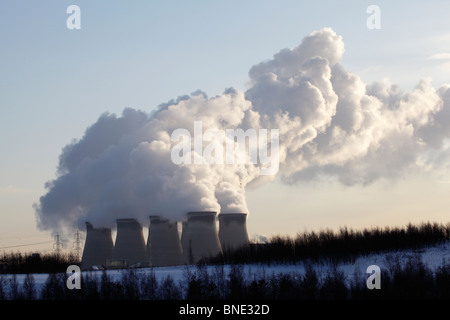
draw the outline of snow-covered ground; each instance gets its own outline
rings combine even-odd
[[[450,264],[450,240],[445,243],[427,248],[416,250],[409,250],[393,252],[385,254],[373,254],[357,258],[354,263],[344,263],[338,265],[338,269],[344,273],[348,284],[355,276],[355,272],[364,277],[370,276],[366,272],[367,267],[371,265],[376,265],[382,269],[388,269],[388,265],[387,256],[399,258],[400,262],[405,262],[413,256],[420,257],[421,261],[433,272],[444,263]],[[303,274],[305,271],[305,263],[299,263],[295,264],[250,264],[242,266],[244,275],[259,276],[286,273],[298,273]],[[135,270],[139,274],[153,271],[157,281],[162,281],[166,279],[169,274],[176,283],[183,282],[186,278],[186,270],[196,271],[196,266],[174,266],[170,267],[140,268]],[[33,274],[36,291],[39,293],[47,280],[49,274]],[[329,264],[315,264],[313,266],[319,276],[324,276],[328,273],[333,271],[333,266]],[[108,270],[107,273],[113,281],[119,281],[124,271],[120,270]],[[14,275],[0,275],[3,280],[3,289],[7,291],[10,287],[9,284]],[[20,289],[23,285],[26,275],[22,274],[17,274],[16,279]],[[87,273],[91,276],[100,278],[103,271],[87,271],[82,273],[83,275]],[[231,267],[230,265],[224,265],[224,274],[227,275]],[[208,271],[212,273],[215,270],[216,266],[208,266]]]

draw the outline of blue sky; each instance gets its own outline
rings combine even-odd
[[[450,53],[450,3],[446,1],[290,1],[110,1],[8,1],[0,2],[0,152],[0,247],[50,240],[50,234],[37,231],[32,205],[45,193],[44,183],[54,178],[61,149],[73,139],[81,138],[85,130],[104,112],[120,114],[125,106],[150,111],[162,103],[199,89],[211,96],[220,94],[230,86],[244,91],[248,85],[248,72],[251,66],[270,58],[281,49],[293,47],[314,30],[330,27],[343,38],[346,48],[342,64],[368,84],[386,78],[409,92],[423,77],[430,77],[434,87],[449,83],[450,59],[443,54]],[[448,221],[446,194],[450,184],[433,181],[420,175],[405,181],[382,182],[366,187],[343,187],[337,184],[309,183],[290,187],[276,182],[248,192],[250,234],[293,234],[304,229],[333,228],[344,225],[359,227],[375,225],[405,224],[411,221],[429,220]],[[66,7],[76,3],[81,9],[81,30],[67,30],[66,25]],[[381,30],[368,30],[366,26],[366,9],[372,3],[381,7]],[[330,214],[330,203],[343,214]],[[429,209],[429,216],[423,217],[424,209]],[[273,222],[274,211],[279,221]],[[412,194],[417,202],[411,203]]]

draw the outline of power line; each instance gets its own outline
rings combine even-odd
[[[61,253],[63,248],[64,248],[64,242],[66,242],[66,240],[62,239],[58,232],[54,238],[54,240],[45,241],[23,244],[6,246],[0,247],[0,250],[15,248],[31,246],[45,244],[53,243],[53,249],[57,255]],[[78,230],[74,235],[75,240],[73,243],[74,247],[73,251],[74,250],[77,256],[80,256],[82,249],[81,233]]]
[[[17,245],[2,247],[0,247],[0,249],[6,249],[20,247],[36,245],[50,243],[54,241],[43,241],[45,242],[40,242],[28,244]]]

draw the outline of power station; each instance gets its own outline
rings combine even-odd
[[[86,237],[85,244],[82,256],[81,265],[81,269],[85,270],[90,269],[95,266],[102,266],[106,264],[106,262],[112,258],[113,248],[113,243],[112,238],[111,229],[107,228],[94,228],[92,224],[86,221]]]
[[[147,240],[145,244],[142,225],[136,219],[116,219],[116,237],[114,245],[110,228],[94,228],[90,222],[86,222],[86,237],[81,264],[83,271],[97,267],[112,268],[147,266],[159,267],[186,264],[194,264],[205,258],[221,256],[224,250],[231,250],[249,244],[246,222],[247,213],[222,213],[218,215],[212,211],[199,211],[197,212],[188,212],[184,221],[172,221],[160,216],[153,215],[149,217],[150,222],[148,230]],[[182,226],[180,234],[178,226]]]
[[[112,263],[125,266],[143,265],[147,265],[147,256],[145,243],[142,231],[142,226],[134,219],[116,219],[117,233],[112,258]]]
[[[247,231],[246,224],[247,214],[243,213],[223,213],[218,215],[219,221],[219,232],[218,236],[223,250],[232,250],[249,244],[249,239]]]
[[[182,250],[186,250],[185,259],[185,263],[188,264],[196,263],[203,258],[210,258],[222,254],[222,250],[218,236],[216,224],[216,217],[217,213],[215,212],[203,211],[205,212],[189,212],[187,215],[187,228],[186,239],[184,239],[185,246]]]
[[[150,216],[150,224],[147,243],[147,254],[149,258],[149,262],[151,266],[163,266],[180,265],[182,261],[182,248],[178,231],[178,223],[167,220],[157,216]]]

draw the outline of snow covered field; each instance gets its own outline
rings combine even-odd
[[[367,279],[366,268],[371,265],[376,265],[380,267],[382,271],[389,269],[389,262],[398,258],[401,264],[406,262],[412,257],[419,257],[424,264],[433,272],[445,263],[450,264],[450,240],[445,243],[427,248],[416,250],[410,250],[393,252],[385,254],[374,254],[357,258],[354,263],[345,263],[337,265],[337,268],[344,273],[347,284],[350,284],[355,278],[355,273],[358,273],[360,278]],[[243,274],[251,276],[252,278],[260,276],[268,276],[276,274],[305,274],[305,263],[298,263],[296,264],[253,264],[243,265]],[[170,275],[176,284],[184,283],[188,269],[193,272],[198,268],[195,266],[175,266],[171,267],[139,268],[135,270],[138,275],[153,272],[157,281],[164,281]],[[33,274],[35,289],[38,296],[45,284],[49,275],[47,274]],[[333,272],[333,266],[330,264],[314,264],[313,266],[319,277],[324,277],[329,273]],[[3,285],[3,289],[8,297],[11,289],[11,283],[14,277],[13,275],[0,275],[0,281]],[[124,270],[108,270],[107,274],[112,281],[120,281],[124,273]],[[16,282],[20,291],[23,286],[25,281],[26,275],[19,273],[16,277]],[[96,278],[100,281],[102,275],[102,271],[87,271],[82,273],[83,276],[87,274],[91,277]],[[206,266],[207,270],[211,275],[218,268],[215,266]],[[231,268],[231,265],[224,265],[223,270],[225,275],[228,275]]]

